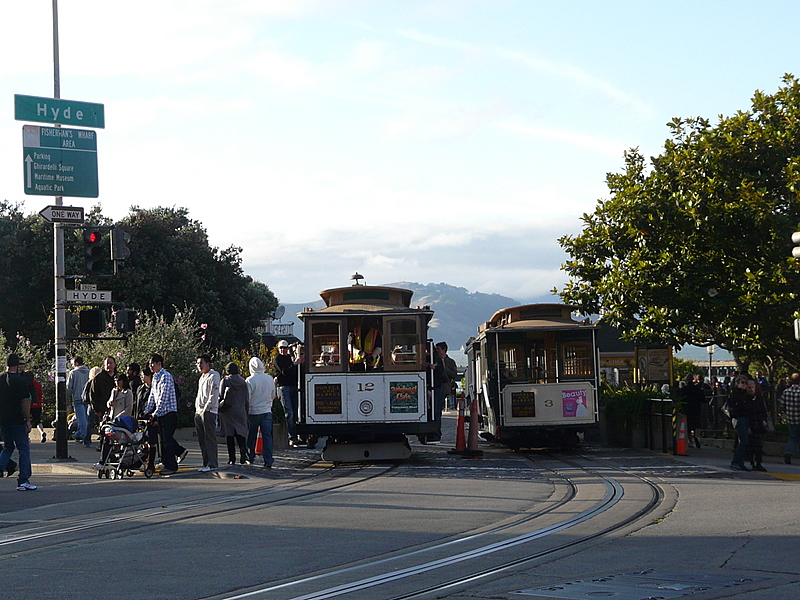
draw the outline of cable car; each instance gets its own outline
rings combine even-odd
[[[525,447],[570,447],[579,443],[579,435],[598,421],[597,394],[599,388],[596,326],[588,321],[574,321],[571,316],[576,307],[562,304],[530,304],[500,310],[479,328],[477,337],[471,338],[466,345],[469,366],[466,374],[468,395],[478,399],[481,419],[481,436],[485,439],[496,439],[514,449]]]
[[[360,284],[361,275],[355,274],[355,285],[320,291],[326,307],[316,310],[307,308],[297,316],[304,322],[305,357],[300,394],[300,419],[298,433],[307,437],[311,443],[322,437],[328,437],[322,458],[334,462],[406,459],[412,455],[407,435],[416,435],[422,441],[437,430],[432,420],[432,389],[429,362],[431,343],[426,336],[433,313],[428,306],[411,307],[412,290]]]

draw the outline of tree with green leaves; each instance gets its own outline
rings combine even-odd
[[[800,367],[800,344],[793,339],[792,318],[799,308],[800,268],[791,255],[791,235],[800,222],[800,81],[788,74],[777,92],[771,95],[755,92],[750,109],[720,119],[715,126],[703,118],[673,119],[663,153],[651,159],[649,166],[636,148],[626,153],[624,171],[606,176],[610,197],[600,201],[594,213],[583,215],[583,232],[558,240],[571,258],[563,265],[571,279],[559,294],[565,302],[578,305],[586,314],[602,313],[605,320],[623,330],[627,338],[679,345],[691,344],[705,346],[715,343],[732,352],[739,362],[778,357]]]
[[[235,346],[248,347],[254,331],[263,319],[277,308],[278,301],[267,286],[244,274],[241,265],[241,248],[234,246],[221,250],[209,244],[207,232],[200,222],[190,219],[186,208],[160,208],[144,210],[133,206],[129,215],[116,225],[131,234],[131,256],[119,270],[119,274],[109,281],[115,296],[131,307],[145,307],[170,318],[186,304],[192,307],[198,320],[208,324],[205,341],[213,347],[224,348]]]
[[[3,264],[0,270],[0,329],[12,339],[19,331],[40,344],[46,339],[48,331],[52,339],[52,314],[54,302],[53,263],[53,228],[37,215],[24,216],[20,205],[0,201],[0,254],[3,258]]]
[[[221,250],[210,245],[206,230],[200,222],[190,219],[186,208],[166,208],[142,209],[134,206],[125,218],[116,223],[103,216],[99,205],[87,211],[86,224],[119,227],[131,234],[131,257],[121,264],[116,276],[83,280],[112,291],[114,300],[140,312],[155,312],[171,320],[186,307],[193,309],[197,320],[207,324],[204,342],[211,348],[249,347],[255,329],[278,305],[277,299],[267,286],[244,273],[241,264],[241,248],[234,246]],[[24,216],[19,205],[2,202],[0,206],[0,249],[4,257],[4,267],[0,271],[0,297],[4,298],[0,311],[0,329],[10,336],[20,332],[41,346],[53,338],[53,227],[36,215]],[[66,275],[74,275],[83,273],[83,245],[81,228],[67,229],[64,234]]]

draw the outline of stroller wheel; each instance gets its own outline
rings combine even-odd
[[[110,478],[110,474],[108,470],[105,470],[104,473],[106,479],[108,479]]]
[[[102,479],[104,471],[100,469],[99,469],[97,473],[97,475],[98,479]]]
[[[118,480],[119,479],[123,479],[124,475],[124,470],[120,468],[119,467],[116,471]]]
[[[126,475],[129,477],[133,477],[134,473],[134,471],[129,469],[126,471]]]
[[[106,476],[110,476],[111,479],[116,480],[117,478],[117,470],[115,469],[113,469],[109,471],[111,472]]]
[[[144,472],[145,477],[147,478],[151,478],[153,475],[154,474],[154,470],[151,468],[146,468]]]

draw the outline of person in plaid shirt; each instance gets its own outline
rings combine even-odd
[[[174,437],[174,433],[177,427],[178,419],[178,412],[174,381],[172,375],[163,368],[163,357],[159,354],[153,353],[149,362],[153,375],[150,395],[144,412],[156,418],[162,442],[162,461],[165,467],[160,471],[160,475],[169,475],[177,473],[177,460],[176,456],[178,445]]]
[[[791,386],[784,391],[781,397],[781,402],[783,406],[783,413],[788,422],[789,434],[789,439],[784,451],[784,459],[786,464],[791,464],[792,453],[797,452],[800,445],[800,374],[794,373],[791,377]]]

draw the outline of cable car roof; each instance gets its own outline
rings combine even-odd
[[[320,294],[327,307],[317,310],[306,309],[300,315],[312,313],[322,313],[381,312],[394,312],[425,311],[433,314],[429,306],[411,308],[411,299],[414,292],[408,289],[385,286],[351,285],[352,286],[333,288],[321,291]]]
[[[553,303],[523,305],[502,309],[496,312],[489,321],[478,327],[479,332],[496,329],[513,330],[542,329],[558,330],[586,328],[593,328],[597,327],[587,319],[583,321],[575,321],[571,315],[578,308],[572,305]]]

